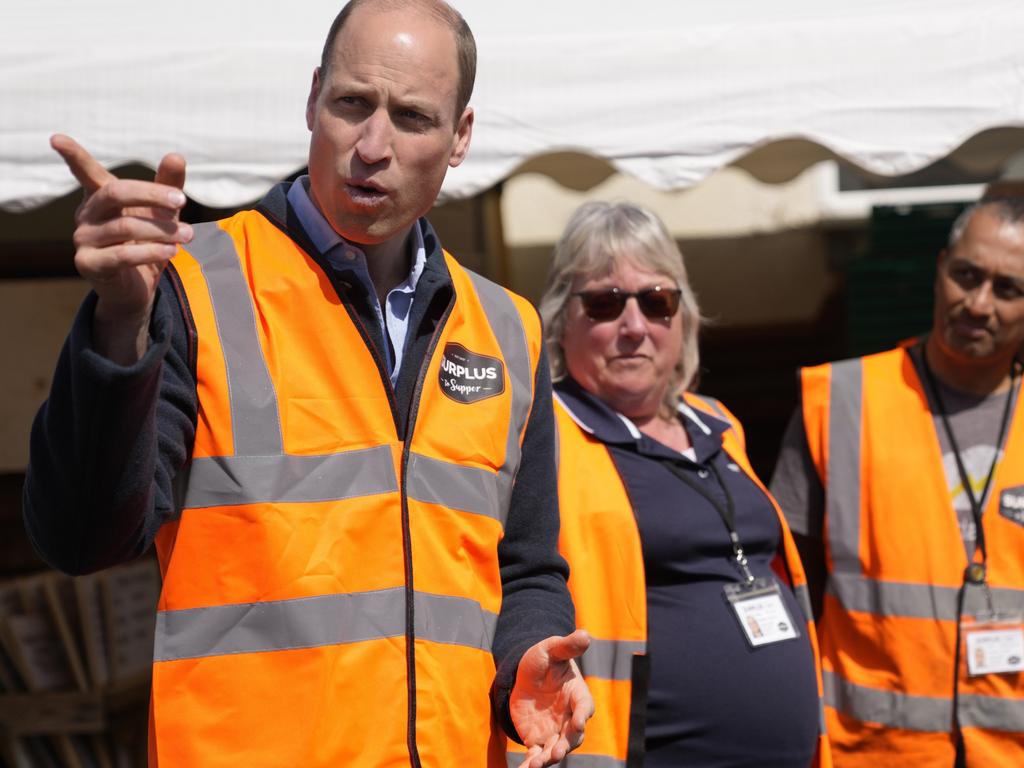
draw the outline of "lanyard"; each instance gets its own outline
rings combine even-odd
[[[952,448],[958,472],[970,505],[976,528],[977,551],[981,556],[981,562],[970,562],[965,570],[963,583],[958,591],[957,608],[957,620],[958,624],[954,660],[954,669],[959,670],[962,651],[963,633],[960,628],[964,611],[966,594],[970,584],[982,586],[990,614],[995,614],[991,592],[986,581],[986,569],[987,555],[984,530],[982,523],[983,505],[987,499],[1008,426],[1011,409],[1020,376],[1020,364],[1014,361],[1011,373],[1011,381],[997,438],[995,453],[979,498],[975,496],[957,443],[937,381],[928,361],[926,350],[922,347],[921,356],[927,382],[933,395],[943,427]],[[963,765],[964,745],[959,714],[960,686],[960,673],[955,672],[953,682],[953,720],[956,749],[956,766]]]
[[[741,572],[746,584],[754,584],[755,578],[751,571],[737,531],[735,525],[735,503],[732,495],[712,461],[707,464],[723,492],[727,501],[724,506],[707,492],[692,478],[688,472],[679,466],[671,459],[657,459],[671,472],[707,500],[718,513],[728,531],[735,561]]]
[[[926,350],[922,347],[921,356],[927,381],[934,397],[943,427],[951,446],[960,478],[967,496],[976,526],[976,543],[981,556],[981,563],[970,563],[965,573],[965,579],[970,582],[980,584],[985,582],[987,555],[984,530],[982,523],[983,509],[982,505],[987,498],[1009,423],[1009,419],[1020,372],[1018,363],[1014,362],[1011,374],[1011,381],[1007,396],[995,447],[995,452],[979,499],[975,495],[958,446],[937,381],[928,361]]]

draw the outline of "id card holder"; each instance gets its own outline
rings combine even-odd
[[[724,585],[724,595],[734,612],[744,636],[751,647],[758,647],[800,637],[800,630],[784,603],[779,586],[773,579],[759,578],[750,583]]]
[[[960,626],[962,637],[964,637],[968,676],[977,677],[989,674],[1024,672],[1024,624],[1019,614],[983,614],[971,620],[961,621]]]

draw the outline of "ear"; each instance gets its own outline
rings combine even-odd
[[[470,107],[466,107],[459,120],[456,128],[452,152],[449,159],[449,166],[454,168],[461,164],[465,157],[468,151],[470,143],[474,118],[474,110]]]
[[[316,67],[313,72],[311,87],[307,100],[306,111],[306,118],[307,128],[312,132],[316,108],[316,103],[319,95],[320,87],[320,68]]]

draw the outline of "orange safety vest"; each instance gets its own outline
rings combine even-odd
[[[809,450],[826,491],[825,541],[828,582],[820,625],[827,723],[837,766],[873,768],[883,765],[950,768],[954,760],[954,677],[958,685],[957,716],[964,741],[968,766],[1024,766],[1024,683],[1018,673],[968,677],[963,651],[955,669],[958,599],[968,563],[942,463],[933,416],[910,355],[902,349],[802,370],[803,414]],[[1020,614],[1024,607],[1024,527],[999,514],[1001,491],[1024,485],[1024,411],[1017,405],[982,518],[988,553],[988,580],[996,609]],[[983,587],[965,586],[963,614],[968,620],[987,609]]]
[[[596,712],[588,723],[582,745],[559,764],[567,768],[625,768],[640,764],[646,706],[643,694],[634,696],[635,674],[643,675],[647,638],[646,585],[641,543],[632,505],[615,464],[606,446],[581,427],[558,397],[555,406],[559,458],[560,550],[571,566],[569,586],[576,608],[577,625],[591,633],[591,644],[580,665],[595,702]],[[727,421],[733,426],[723,434],[723,447],[728,455],[767,495],[778,515],[783,534],[783,548],[773,565],[779,577],[790,584],[804,613],[816,666],[818,662],[817,644],[804,571],[789,529],[777,505],[755,474],[746,455],[741,424],[715,399],[687,393],[683,400],[695,409]],[[830,768],[832,761],[821,721],[815,767]],[[819,698],[822,692],[818,674]]]
[[[504,765],[503,740],[493,731],[489,692],[495,672],[491,646],[503,595],[497,554],[519,460],[541,348],[540,322],[530,304],[461,267],[445,253],[455,295],[422,363],[404,443],[397,438],[395,397],[359,321],[337,294],[321,268],[294,241],[258,211],[246,211],[220,222],[198,225],[194,240],[173,259],[197,333],[198,424],[178,520],[160,530],[157,544],[164,581],[157,619],[151,712],[150,765],[164,768],[230,766],[260,767]]]

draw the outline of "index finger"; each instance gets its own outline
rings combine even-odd
[[[62,134],[54,134],[50,140],[51,147],[60,154],[72,173],[88,194],[96,191],[116,177],[108,171],[79,144],[69,136]]]
[[[75,216],[79,222],[98,222],[129,213],[138,214],[138,211],[129,211],[125,209],[152,209],[141,213],[144,216],[162,218],[174,218],[187,201],[184,193],[176,187],[145,181],[116,178],[88,197]]]

